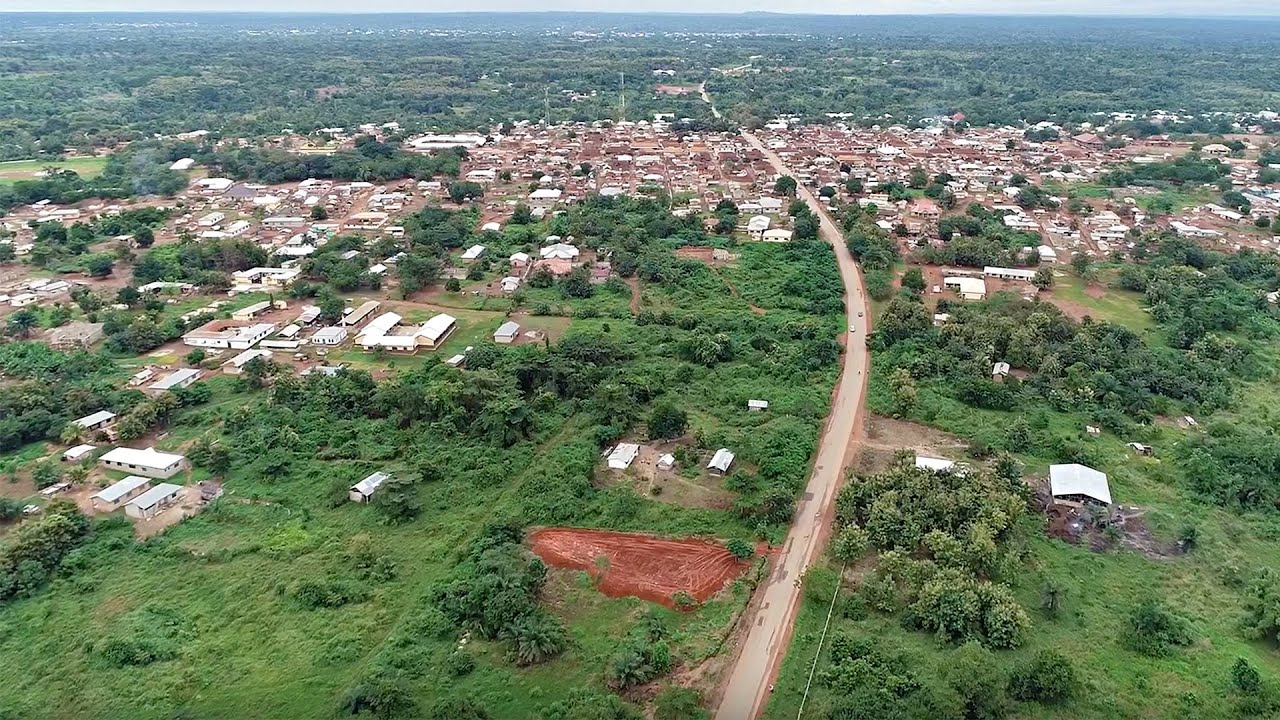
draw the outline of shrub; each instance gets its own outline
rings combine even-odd
[[[1079,682],[1074,668],[1068,659],[1062,654],[1049,650],[1039,652],[1032,661],[1015,669],[1009,680],[1009,694],[1018,700],[1045,703],[1057,703],[1071,698],[1077,689]]]
[[[344,581],[328,580],[303,580],[295,584],[291,591],[291,595],[306,609],[335,608],[351,603],[362,602],[368,598],[368,591]]]
[[[340,709],[347,714],[354,715],[368,713],[381,720],[413,717],[417,715],[417,705],[407,684],[398,672],[384,670],[368,676],[348,692],[341,702]]]
[[[445,664],[449,674],[455,677],[462,677],[471,673],[476,668],[476,662],[473,656],[464,650],[458,649],[449,655]]]
[[[752,557],[755,553],[754,546],[748,541],[738,538],[734,538],[725,543],[726,549],[735,557],[739,559],[746,559]]]
[[[1171,612],[1156,600],[1149,600],[1136,607],[1129,617],[1127,630],[1124,636],[1124,643],[1130,649],[1151,657],[1160,657],[1168,655],[1175,648],[1189,645],[1193,639],[1189,623],[1183,618]]]
[[[174,659],[177,655],[176,649],[165,643],[146,638],[137,639],[129,638],[112,638],[99,642],[94,651],[110,663],[118,667],[143,666],[156,662]]]
[[[699,693],[694,689],[675,686],[668,686],[659,691],[655,704],[655,720],[706,720],[710,717],[708,712],[702,708],[702,699]]]

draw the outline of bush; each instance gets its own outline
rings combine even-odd
[[[699,693],[694,689],[675,686],[668,686],[659,691],[655,704],[655,720],[707,720],[710,716],[708,712],[702,708],[702,699]]]
[[[748,541],[738,538],[733,538],[725,543],[726,548],[735,558],[742,559],[746,559],[752,557],[755,553],[754,546]]]
[[[947,660],[946,681],[949,689],[957,695],[963,708],[963,717],[975,720],[995,720],[1004,716],[1007,711],[1007,702],[1004,692],[1005,683],[992,653],[977,642],[966,644],[955,651]]]
[[[445,663],[447,671],[454,677],[462,677],[471,673],[476,668],[476,662],[473,656],[464,650],[459,649],[450,654]]]
[[[1190,645],[1193,639],[1189,623],[1183,618],[1171,612],[1156,600],[1148,600],[1135,608],[1128,620],[1128,627],[1124,636],[1124,643],[1129,649],[1151,657],[1162,657],[1171,653],[1173,649]]]
[[[1061,654],[1050,650],[1039,652],[1032,661],[1017,668],[1010,677],[1008,689],[1010,696],[1022,701],[1046,703],[1057,703],[1070,699],[1074,694],[1079,684],[1075,669],[1067,658]]]
[[[1242,657],[1236,660],[1231,670],[1232,684],[1235,690],[1241,694],[1252,695],[1258,694],[1262,687],[1261,678],[1257,669],[1246,659]]]
[[[470,698],[443,698],[434,704],[426,716],[426,720],[490,720],[492,716],[484,706]]]
[[[335,608],[351,603],[363,602],[369,595],[368,591],[344,581],[328,580],[304,580],[295,584],[290,593],[306,609]]]
[[[339,708],[348,715],[355,715],[367,713],[382,720],[413,717],[417,715],[417,704],[407,684],[398,672],[383,670],[366,677],[363,681],[348,691]]]
[[[137,639],[129,638],[112,638],[100,642],[95,649],[96,653],[112,664],[118,667],[131,667],[145,666],[155,662],[174,659],[177,655],[176,649],[167,644],[146,638]]]

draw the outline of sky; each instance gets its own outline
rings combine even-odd
[[[827,0],[645,0],[641,3],[623,4],[613,0],[472,0],[463,3],[440,0],[362,0],[353,4],[350,0],[223,0],[211,3],[206,0],[0,0],[0,11],[169,11],[344,12],[554,11],[603,11],[736,13],[750,11],[843,14],[928,14],[953,13],[1006,14],[1129,15],[1184,15],[1207,16],[1240,15],[1280,15],[1280,10],[1267,8],[1270,3],[1256,0],[858,0],[837,4]]]

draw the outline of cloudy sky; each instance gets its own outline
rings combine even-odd
[[[1280,15],[1280,7],[1268,7],[1272,3],[1253,0],[858,0],[839,4],[824,0],[650,0],[630,6],[613,0],[474,0],[462,3],[439,0],[363,0],[354,3],[349,0],[223,0],[211,3],[206,0],[0,0],[0,11],[143,11],[186,10],[209,11],[388,12],[500,11],[545,11],[549,10],[616,11],[631,9],[641,12],[729,12],[762,11],[800,13],[884,14],[969,13],[1016,14],[1135,15]]]

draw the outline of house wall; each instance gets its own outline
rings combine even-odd
[[[169,479],[184,470],[187,464],[184,459],[167,468],[162,469],[131,465],[103,460],[101,464],[108,469],[121,471],[157,479]]]

